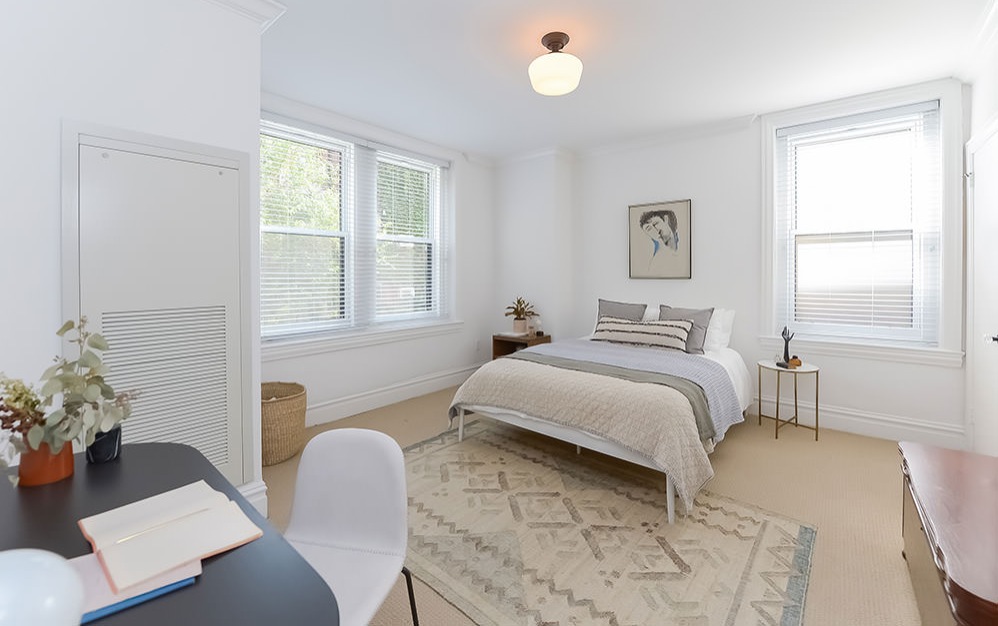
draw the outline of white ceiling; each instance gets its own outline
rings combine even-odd
[[[410,136],[467,152],[500,158],[555,147],[582,149],[636,139],[644,136],[960,74],[966,69],[994,0],[281,0],[288,11],[263,34],[262,73],[263,90]],[[551,30],[562,30],[572,37],[565,50],[581,58],[585,67],[579,88],[568,96],[544,97],[531,91],[526,69],[531,59],[545,52],[539,38]]]

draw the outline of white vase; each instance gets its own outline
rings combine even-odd
[[[527,332],[527,319],[513,319],[513,333],[526,334]]]

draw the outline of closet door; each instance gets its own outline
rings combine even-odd
[[[111,345],[104,358],[112,370],[108,380],[118,391],[138,390],[132,416],[123,423],[123,442],[178,442],[195,446],[236,485],[244,483],[242,397],[245,374],[241,356],[240,293],[240,179],[238,162],[101,138],[82,137],[78,145],[78,215],[77,236],[79,310]]]

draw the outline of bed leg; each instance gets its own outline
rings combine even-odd
[[[576,451],[577,455],[580,455],[581,453],[581,447],[580,445],[576,445]]]
[[[459,442],[463,441],[464,420],[465,416],[465,409],[461,408],[458,415],[458,440]]]
[[[668,522],[670,525],[675,523],[675,487],[670,475],[666,475],[666,490],[667,506]]]

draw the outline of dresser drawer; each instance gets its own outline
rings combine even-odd
[[[935,563],[932,550],[924,530],[910,490],[910,483],[905,478],[903,493],[903,531],[904,553],[923,625],[951,626],[956,624],[949,606],[948,600],[944,592],[941,574]]]

